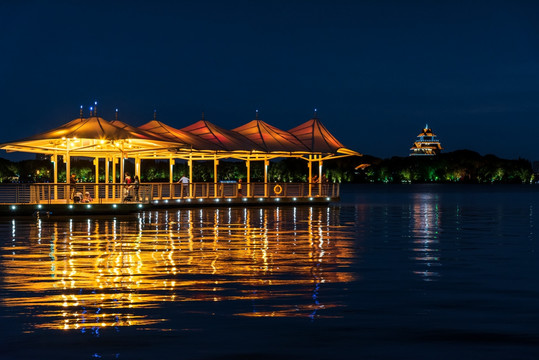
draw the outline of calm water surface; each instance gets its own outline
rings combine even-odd
[[[539,265],[538,242],[539,186],[350,185],[343,187],[341,203],[330,206],[183,209],[151,212],[115,217],[0,218],[0,359],[144,359],[153,358],[196,359],[434,359],[472,358],[479,359],[539,359]]]

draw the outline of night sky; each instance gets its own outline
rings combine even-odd
[[[0,2],[0,104],[2,119],[0,142],[11,141],[56,127],[78,117],[80,104],[85,106],[85,115],[94,101],[98,101],[99,115],[113,121],[115,108],[119,108],[120,120],[137,126],[151,120],[155,108],[158,119],[176,128],[182,128],[199,120],[203,111],[207,120],[231,130],[253,119],[258,108],[260,119],[287,131],[310,119],[316,107],[321,121],[348,148],[377,157],[406,156],[415,138],[427,122],[440,139],[445,151],[468,149],[507,158],[539,159],[539,148],[536,144],[539,124],[539,2],[507,1],[279,1],[28,1],[7,0]],[[0,156],[11,158],[2,150]]]

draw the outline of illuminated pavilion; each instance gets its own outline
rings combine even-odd
[[[141,159],[161,159],[170,161],[169,197],[174,199],[173,168],[177,159],[186,161],[189,169],[189,179],[193,178],[193,161],[210,160],[214,162],[214,189],[207,188],[203,196],[210,197],[224,196],[218,194],[218,166],[221,159],[235,159],[245,161],[247,172],[245,184],[247,197],[254,196],[251,186],[250,166],[252,161],[264,161],[264,185],[263,194],[256,195],[265,197],[281,195],[285,198],[286,193],[278,183],[273,190],[268,187],[268,166],[270,160],[280,158],[299,158],[308,162],[308,184],[312,182],[313,174],[312,163],[318,163],[318,177],[322,178],[323,161],[348,156],[361,156],[358,152],[346,148],[330,133],[315,115],[312,119],[288,131],[281,130],[258,119],[258,113],[256,119],[232,130],[225,129],[208,121],[204,118],[188,126],[178,129],[157,120],[155,114],[153,120],[139,127],[132,126],[117,119],[109,121],[97,116],[97,110],[90,112],[90,116],[85,119],[81,108],[80,117],[51,130],[12,142],[0,144],[0,148],[10,152],[21,152],[49,154],[54,165],[54,184],[58,185],[58,161],[65,162],[66,174],[70,174],[70,165],[71,157],[88,157],[94,159],[95,171],[95,181],[94,198],[104,201],[117,199],[120,188],[112,186],[112,196],[108,185],[121,184],[125,159],[135,159],[135,175],[141,176]],[[105,160],[105,183],[99,183],[99,159]],[[60,201],[67,200],[65,194],[58,194],[58,188],[54,186],[54,195],[49,194],[49,203],[51,197]],[[308,186],[306,196],[311,196],[314,186]],[[190,186],[188,197],[195,196],[195,190]],[[322,195],[320,183],[319,190],[316,196]]]
[[[425,127],[422,131],[417,137],[417,139],[410,150],[410,156],[434,156],[440,153],[442,149],[440,142],[437,137],[429,127],[427,123]]]

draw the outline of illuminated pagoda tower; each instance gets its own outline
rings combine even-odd
[[[442,149],[440,142],[432,131],[427,124],[423,130],[417,137],[417,139],[410,150],[411,151],[410,156],[432,156],[436,155],[440,153]]]

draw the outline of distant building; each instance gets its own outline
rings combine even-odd
[[[436,155],[440,153],[442,149],[440,142],[432,131],[427,124],[423,130],[418,136],[411,149],[410,156],[432,156]]]

